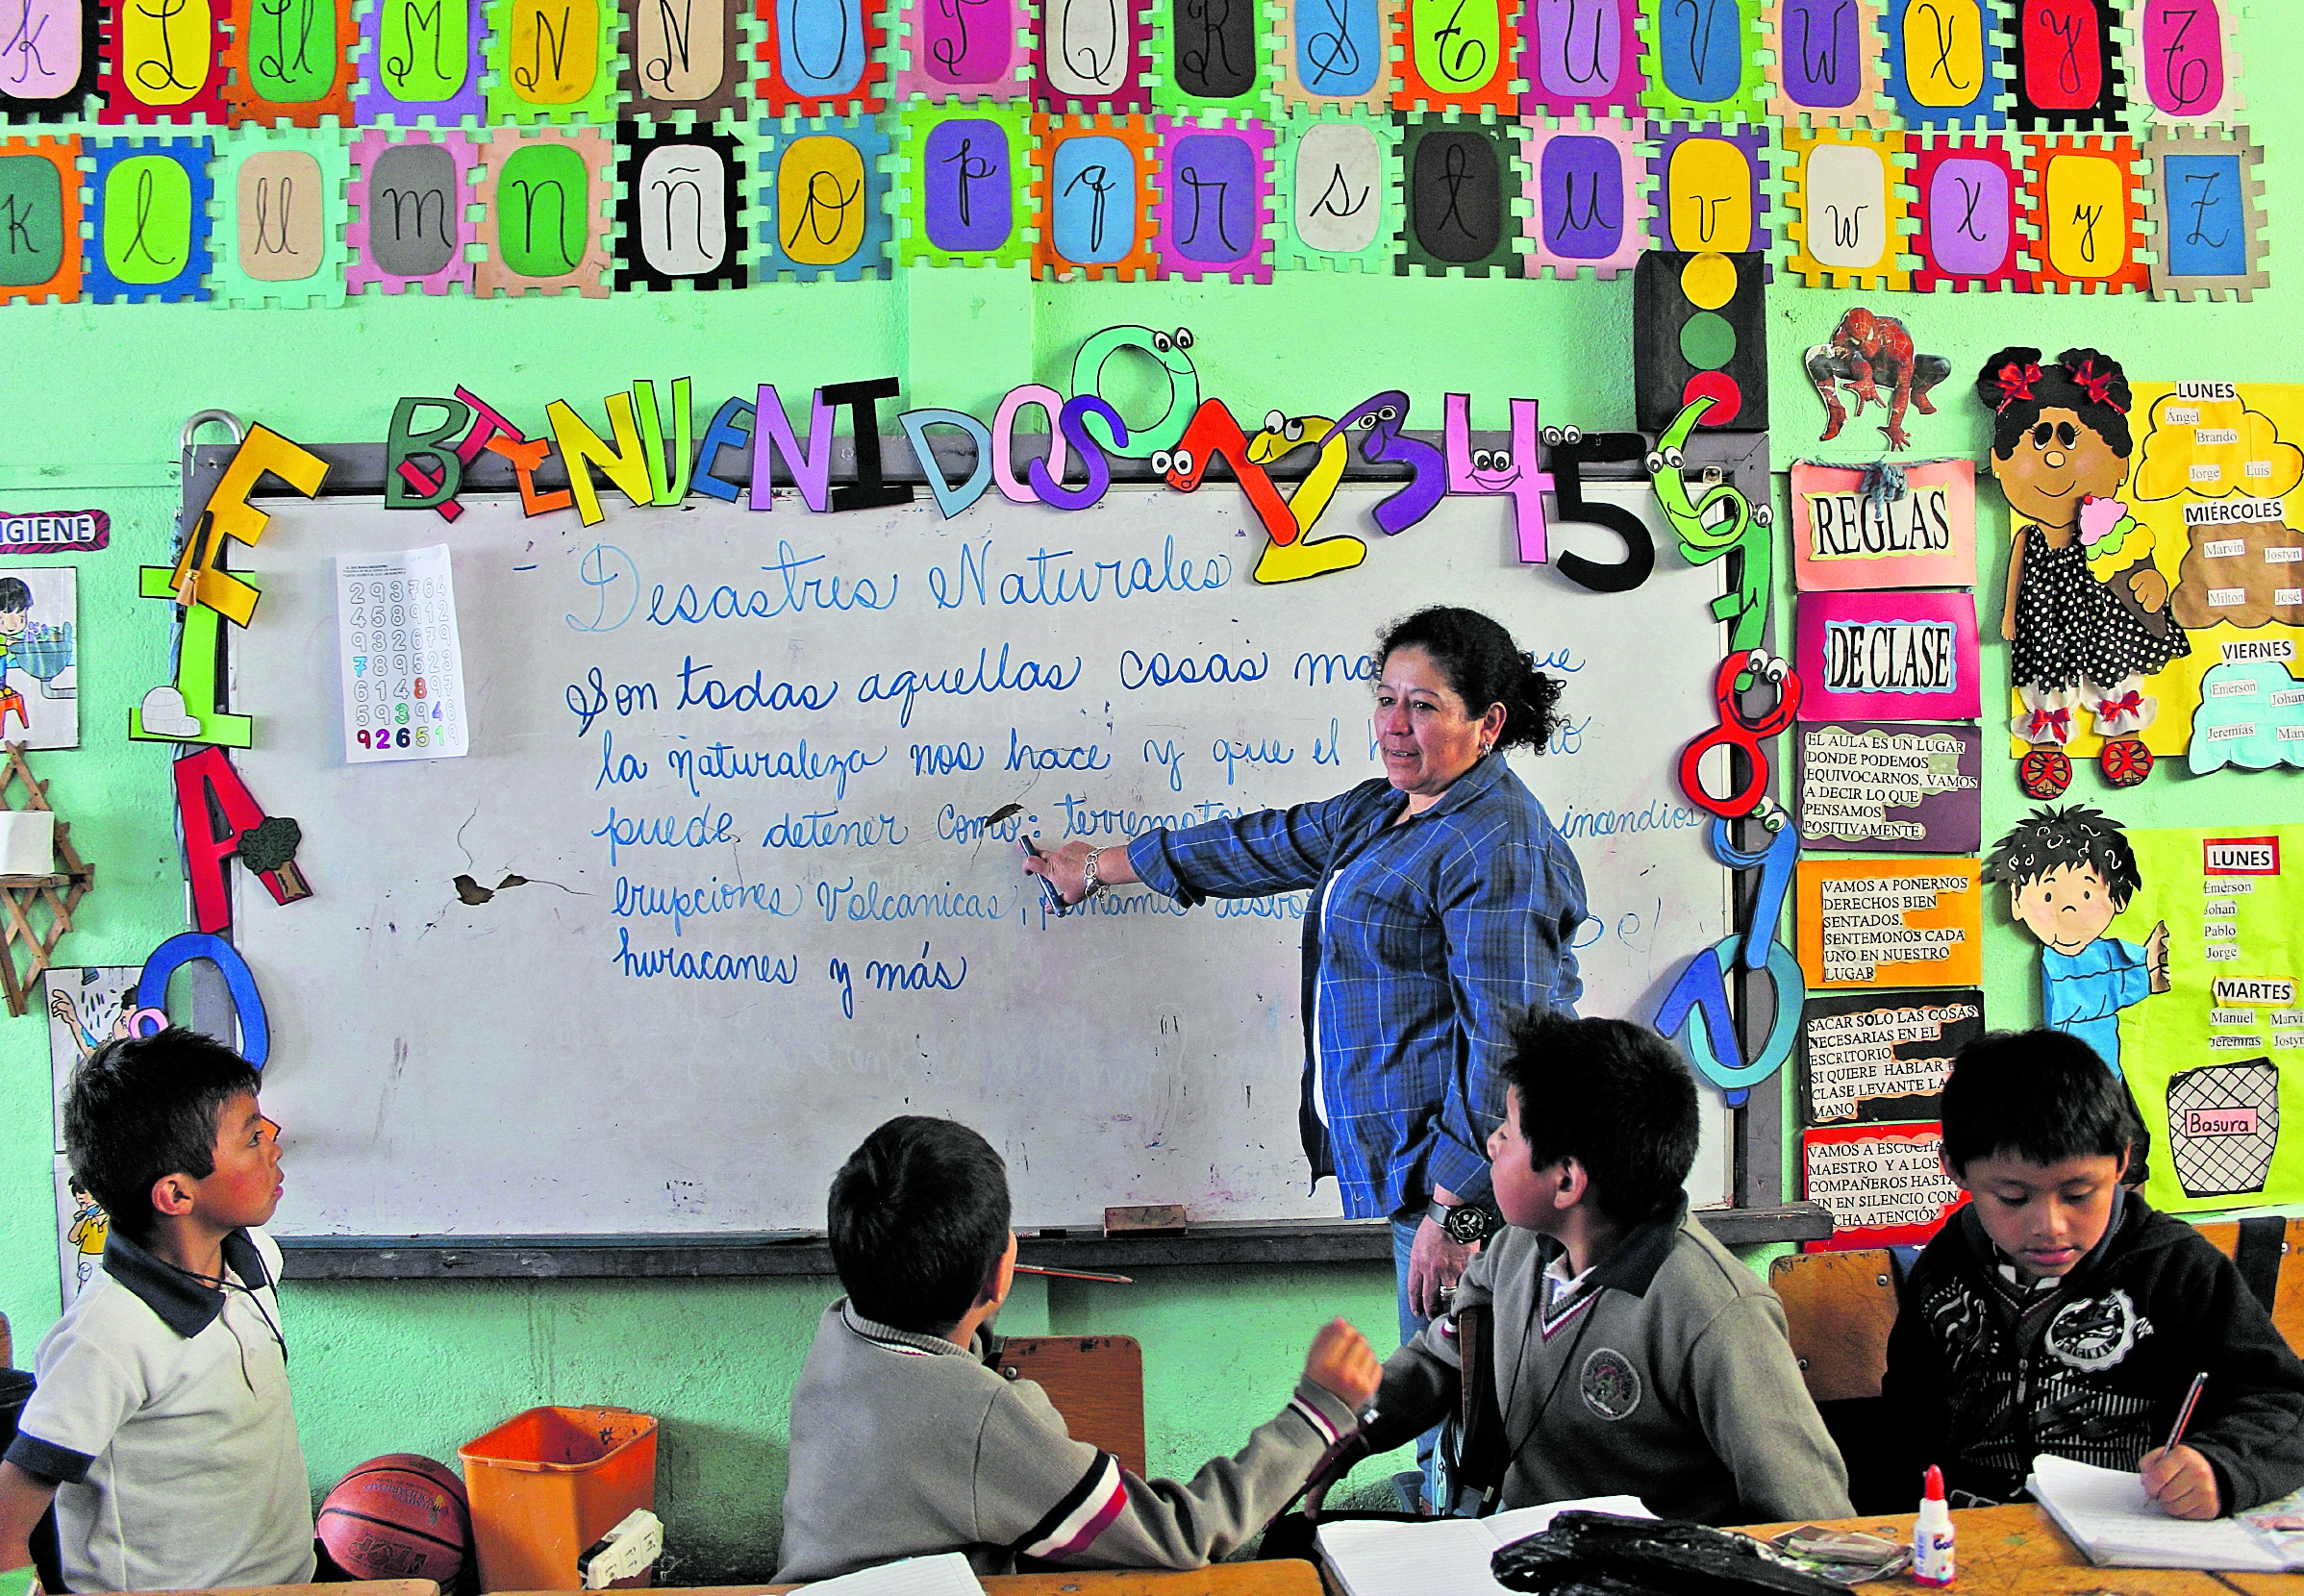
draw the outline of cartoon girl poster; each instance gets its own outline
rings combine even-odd
[[[2145,692],[2146,680],[2191,648],[2170,611],[2168,583],[2152,561],[2154,536],[2119,502],[2134,447],[2129,416],[2134,398],[2120,363],[2093,349],[2071,349],[2045,365],[2038,349],[2010,346],[1990,357],[1975,382],[1978,398],[1994,414],[1991,462],[2016,521],[2000,633],[2012,645],[2011,675],[2021,707],[2012,725],[2016,737],[2030,746],[2018,769],[2023,789],[2038,800],[2058,797],[2071,782],[2070,762],[2063,748],[2087,720],[2104,740],[2098,761],[2106,781],[2116,788],[2134,786],[2148,775],[2154,759],[2139,736],[2159,711],[2159,701]]]
[[[0,741],[23,741],[31,750],[77,748],[80,740],[77,697],[77,571],[71,567],[0,567]]]

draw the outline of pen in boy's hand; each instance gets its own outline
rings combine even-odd
[[[2195,1409],[2208,1376],[2204,1369],[2196,1375],[2173,1423],[2167,1438],[2162,1449],[2164,1455],[2174,1450],[2181,1440]]]

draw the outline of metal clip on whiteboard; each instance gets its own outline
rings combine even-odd
[[[663,1545],[663,1526],[661,1520],[647,1509],[636,1509],[578,1558],[578,1569],[585,1590],[605,1590],[618,1581],[634,1578],[645,1572],[660,1557]]]
[[[192,413],[180,430],[180,486],[189,481],[196,436],[202,426],[212,422],[224,426],[230,432],[235,447],[245,440],[246,425],[234,413],[220,409],[208,409]],[[176,538],[170,552],[172,559],[181,554],[185,535],[184,511],[180,508]]]

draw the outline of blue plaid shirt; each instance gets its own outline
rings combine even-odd
[[[1485,1141],[1503,1116],[1503,1088],[1494,1067],[1512,1014],[1535,1004],[1570,1013],[1582,988],[1571,938],[1588,912],[1579,863],[1539,802],[1499,756],[1483,759],[1424,813],[1393,826],[1407,797],[1378,778],[1323,801],[1137,837],[1128,856],[1142,883],[1189,907],[1205,899],[1310,889],[1304,935],[1302,1005],[1308,1046],[1300,1121],[1314,1175],[1337,1174],[1348,1217],[1374,1217],[1423,1206],[1436,1185],[1469,1202],[1490,1198]],[[1315,1088],[1327,1124],[1314,1110]]]

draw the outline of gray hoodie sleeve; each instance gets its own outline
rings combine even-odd
[[[1386,1359],[1376,1403],[1377,1418],[1363,1435],[1371,1456],[1404,1444],[1454,1410],[1460,1401],[1461,1362],[1455,1315],[1467,1309],[1492,1306],[1492,1260],[1497,1248],[1490,1244],[1474,1257],[1460,1279],[1450,1312],[1430,1322],[1423,1332]]]
[[[1708,1442],[1733,1475],[1745,1521],[1757,1523],[1853,1517],[1844,1464],[1806,1389],[1790,1346],[1781,1307],[1773,1294],[1741,1294],[1730,1301],[1698,1334],[1688,1357],[1687,1384]]]
[[[1340,1398],[1304,1379],[1279,1414],[1253,1432],[1238,1455],[1211,1459],[1189,1482],[1140,1479],[1090,1444],[1072,1438],[1039,1384],[1018,1380],[989,1405],[979,1439],[974,1479],[975,1538],[1020,1557],[1082,1567],[1196,1568],[1227,1555],[1262,1530],[1301,1487],[1327,1448],[1355,1423]]]

